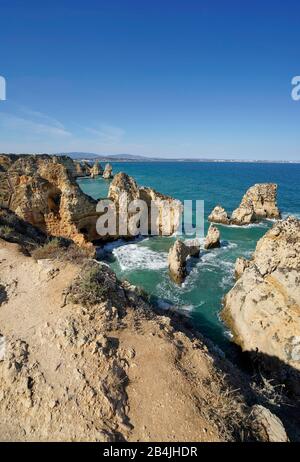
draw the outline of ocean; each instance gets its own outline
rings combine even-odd
[[[272,220],[244,227],[226,226],[218,225],[221,233],[221,248],[208,251],[201,250],[201,258],[191,265],[189,274],[183,286],[178,286],[171,282],[168,275],[167,254],[176,237],[152,237],[127,243],[120,241],[106,245],[104,258],[114,270],[119,278],[128,280],[132,283],[141,287],[152,296],[153,301],[163,308],[174,306],[176,310],[188,316],[195,327],[225,351],[229,346],[229,333],[219,317],[223,297],[234,284],[234,262],[238,256],[250,257],[258,241],[272,225]],[[148,186],[160,192],[181,200],[204,200],[205,208],[205,233],[209,225],[207,217],[215,205],[220,204],[229,212],[237,207],[247,189],[255,183],[273,182],[278,184],[278,204],[284,217],[292,215],[300,218],[300,164],[253,163],[167,162],[122,163],[112,163],[114,173],[122,171],[135,178],[139,185]],[[80,178],[78,182],[83,191],[96,199],[106,197],[109,185],[109,181],[101,179]]]

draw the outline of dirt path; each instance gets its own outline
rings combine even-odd
[[[210,403],[214,401],[214,391],[208,384],[219,379],[219,372],[215,369],[212,358],[203,344],[191,340],[184,334],[171,328],[169,318],[155,315],[147,316],[142,310],[125,306],[121,318],[116,308],[107,303],[88,310],[78,305],[64,304],[64,291],[80,271],[78,266],[65,263],[45,260],[37,262],[19,251],[18,246],[0,241],[0,282],[4,288],[6,299],[0,304],[0,335],[5,336],[6,346],[4,361],[0,361],[0,440],[86,440],[109,441],[116,440],[143,441],[218,441],[226,438],[211,416]]]

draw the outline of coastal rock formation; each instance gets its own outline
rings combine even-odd
[[[295,371],[300,371],[300,286],[299,282],[300,262],[300,220],[290,217],[277,223],[258,241],[250,266],[239,273],[240,277],[235,285],[225,297],[222,316],[232,333],[235,342],[241,346],[243,350],[252,353],[257,358],[259,357],[266,366],[280,373],[282,377],[295,383],[299,390],[299,374],[297,381],[292,378]]]
[[[243,273],[244,273],[245,269],[251,266],[251,261],[250,261],[243,257],[238,257],[235,263],[235,276],[236,280],[240,278]]]
[[[109,179],[113,178],[112,167],[108,162],[105,166],[105,168],[103,174],[103,178],[105,179]]]
[[[233,212],[230,218],[221,206],[216,206],[207,219],[212,222],[224,224],[232,224],[240,226],[249,224],[266,218],[273,219],[280,219],[281,214],[277,206],[277,185],[272,183],[264,183],[260,184],[256,184],[248,189],[243,198],[238,208],[233,211]]]
[[[72,171],[72,160],[64,157],[42,155],[43,156],[16,156],[0,160],[2,171],[0,175],[0,195],[1,205],[15,212],[20,218],[38,228],[48,235],[70,238],[80,246],[89,247],[93,253],[93,246],[89,241],[97,239],[96,222],[98,215],[96,211],[96,201],[83,193],[75,181]]]
[[[181,318],[174,313],[171,317],[156,311],[135,287],[125,282],[120,282],[107,266],[92,262],[82,265],[51,260],[36,261],[20,252],[16,245],[0,241],[1,281],[7,292],[7,300],[1,305],[0,316],[0,441],[92,441],[101,442],[128,441],[235,441],[244,429],[243,423],[249,411],[241,389],[242,375],[199,336],[183,327]]]
[[[252,433],[256,440],[263,442],[288,442],[289,440],[284,427],[281,421],[277,416],[270,412],[270,410],[261,405],[253,405],[251,411],[251,429]]]
[[[219,229],[215,226],[211,224],[208,230],[207,237],[206,235],[204,246],[205,249],[219,248],[220,246],[220,233]]]
[[[162,194],[150,188],[143,187],[139,187],[133,178],[121,172],[116,174],[110,186],[109,190],[108,197],[115,202],[118,210],[124,210],[128,205],[134,201],[143,201],[145,205],[143,219],[143,230],[142,234],[165,235],[171,235],[178,230],[180,223],[182,208],[181,202],[170,197]],[[128,213],[128,219],[133,216],[138,212]]]
[[[169,251],[168,257],[169,273],[171,278],[175,283],[180,284],[184,281],[187,274],[186,267],[186,263],[188,256],[199,256],[200,246],[195,242],[189,245],[186,244],[180,240],[176,240],[176,241]]]
[[[231,221],[233,224],[242,225],[248,224],[266,218],[277,219],[281,217],[280,212],[277,206],[277,185],[272,183],[264,183],[262,184],[256,184],[248,189],[242,200],[240,205],[232,214]]]
[[[95,162],[90,170],[90,174],[91,178],[96,178],[98,176],[103,174],[104,173],[100,163],[96,161]]]
[[[213,209],[213,210],[207,219],[211,222],[223,224],[228,224],[230,223],[230,219],[226,211],[222,206],[218,205]]]
[[[125,192],[128,203],[129,202],[136,200],[140,198],[139,188],[135,180],[131,177],[125,173],[121,172],[114,176],[114,178],[110,185],[108,194],[108,198],[112,200],[117,203],[122,199],[122,193],[125,199]]]

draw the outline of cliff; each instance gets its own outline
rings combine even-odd
[[[17,245],[0,240],[1,282],[0,339],[0,441],[230,441],[248,439],[287,441],[287,436],[280,420],[263,408],[259,416],[253,419],[251,391],[246,378],[218,353],[216,349],[198,334],[184,326],[183,320],[176,315],[158,313],[139,290],[125,282],[120,282],[108,267],[89,261],[78,264],[48,259],[36,260],[21,253]]]
[[[243,350],[251,353],[253,357],[259,360],[275,374],[279,374],[282,380],[289,381],[294,390],[300,393],[299,385],[300,357],[300,287],[299,283],[300,261],[300,220],[290,217],[275,224],[258,242],[252,259],[248,263],[241,259],[237,263],[236,270],[239,277],[235,285],[225,297],[222,317],[230,328],[235,342],[241,346]]]
[[[80,246],[90,247],[92,252],[94,251],[90,242],[98,237],[96,231],[96,222],[98,215],[96,211],[96,201],[83,193],[73,178],[73,161],[68,158],[43,155],[45,156],[1,156],[0,161],[1,168],[0,177],[0,191],[1,205],[6,207],[13,211],[21,218],[49,235],[66,237],[71,239]]]

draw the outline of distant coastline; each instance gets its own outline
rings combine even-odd
[[[122,154],[102,155],[94,153],[78,152],[64,152],[60,153],[21,153],[17,155],[35,155],[48,154],[58,156],[68,156],[74,160],[92,162],[90,161],[109,162],[122,162],[126,163],[131,162],[155,162],[159,163],[166,162],[172,163],[176,162],[205,163],[250,163],[273,164],[299,164],[300,160],[267,160],[245,159],[232,159],[188,158],[166,158],[150,157],[138,155],[126,154]],[[0,155],[13,155],[16,153],[0,153]]]

